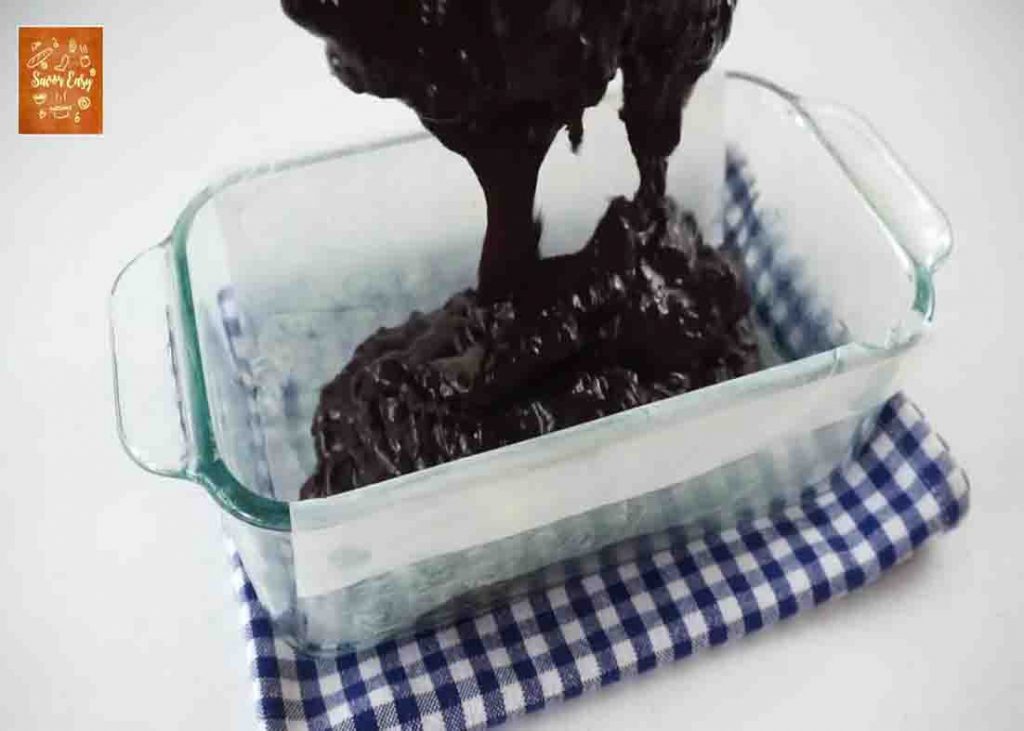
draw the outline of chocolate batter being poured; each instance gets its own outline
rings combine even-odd
[[[697,80],[709,67],[728,36],[736,0],[283,0],[284,10],[297,22],[325,40],[331,69],[350,89],[403,100],[416,111],[425,127],[448,148],[466,158],[484,190],[488,214],[476,289],[457,294],[437,312],[414,315],[400,327],[380,330],[364,342],[338,376],[324,388],[312,428],[318,460],[317,471],[302,488],[302,498],[326,496],[511,443],[747,373],[759,366],[747,312],[746,291],[731,265],[703,241],[694,221],[665,196],[666,160],[679,143],[682,110]],[[598,103],[619,67],[624,79],[623,119],[642,180],[634,199],[614,199],[585,248],[573,255],[541,259],[533,207],[539,169],[558,131],[566,126],[574,149],[583,141],[582,111]]]

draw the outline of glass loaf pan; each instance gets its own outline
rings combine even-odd
[[[214,498],[261,600],[282,635],[305,651],[328,653],[362,647],[615,561],[667,545],[694,528],[720,527],[794,499],[809,486],[818,485],[858,447],[880,406],[900,388],[902,370],[933,322],[933,274],[952,248],[944,216],[867,123],[842,107],[800,98],[763,79],[736,73],[705,78],[685,116],[683,145],[670,164],[669,192],[698,215],[708,240],[729,248],[747,270],[760,342],[770,366],[761,372],[522,443],[323,500],[297,502],[298,489],[315,464],[309,429],[320,387],[340,369],[358,343],[379,326],[399,324],[415,309],[435,309],[454,291],[473,284],[485,216],[481,193],[466,163],[423,134],[242,171],[200,193],[181,215],[170,237],[129,264],[114,283],[111,310],[119,434],[129,455],[148,471],[197,482]],[[612,195],[632,193],[637,177],[616,112],[620,99],[611,93],[585,116],[586,136],[579,157],[559,138],[545,164],[538,193],[546,253],[583,245]]]

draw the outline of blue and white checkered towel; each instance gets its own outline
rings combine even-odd
[[[300,656],[275,633],[236,555],[234,566],[258,700],[258,715],[266,729],[354,730],[391,728],[470,729],[491,726],[739,637],[865,585],[910,556],[928,539],[957,525],[968,505],[968,480],[912,402],[899,394],[886,405],[857,459],[833,473],[828,490],[810,489],[801,503],[769,517],[747,520],[724,533],[703,535],[642,560],[627,562],[502,606],[476,618],[367,651],[320,661]],[[744,264],[752,289],[755,319],[769,332],[780,355],[790,360],[828,349],[838,341],[833,319],[786,250],[786,243],[760,209],[757,185],[741,156],[730,154],[726,167],[725,248]],[[222,302],[224,331],[239,373],[249,367],[233,348],[243,329],[228,294]],[[286,383],[280,390],[286,412],[290,389]],[[259,420],[255,390],[251,406],[255,425]]]
[[[876,429],[857,459],[831,475],[831,491],[809,492],[804,502],[771,517],[747,521],[726,532],[708,535],[640,561],[626,563],[497,608],[477,618],[362,652],[319,661],[297,655],[273,630],[236,556],[234,564],[258,699],[258,715],[265,729],[470,729],[491,726],[740,637],[870,583],[888,569],[911,556],[924,542],[958,524],[968,507],[968,480],[916,407],[903,396],[896,396],[882,410]]]

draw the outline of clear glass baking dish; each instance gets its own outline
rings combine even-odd
[[[905,364],[929,329],[934,310],[933,274],[952,249],[947,219],[867,123],[841,106],[804,99],[754,76],[736,73],[704,79],[686,115],[682,147],[670,165],[669,192],[696,211],[710,241],[722,241],[748,271],[760,341],[770,366],[761,372],[512,446],[323,500],[296,502],[298,489],[315,464],[309,429],[320,387],[340,369],[355,346],[378,326],[401,323],[412,310],[437,307],[451,292],[472,284],[484,223],[483,198],[467,165],[423,133],[245,170],[199,193],[182,213],[168,239],[137,257],[119,274],[110,300],[118,431],[128,454],[145,470],[198,483],[214,498],[260,598],[283,636],[310,653],[359,648],[641,552],[661,548],[693,531],[724,526],[798,498],[807,488],[825,489],[828,474],[856,451],[880,406],[899,389]],[[587,114],[585,144],[577,157],[558,139],[542,173],[538,204],[545,223],[543,249],[551,252],[583,245],[611,196],[633,192],[637,177],[617,114],[618,94],[612,93]]]

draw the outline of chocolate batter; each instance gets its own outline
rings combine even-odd
[[[313,426],[319,468],[302,489],[302,498],[324,496],[511,443],[746,373],[759,366],[746,313],[750,304],[734,269],[713,249],[704,244],[694,222],[665,197],[666,160],[679,143],[682,107],[728,36],[735,0],[285,0],[283,9],[297,22],[325,40],[331,69],[352,90],[405,100],[442,144],[466,158],[483,187],[489,215],[475,290],[459,293],[437,312],[414,315],[403,326],[379,331],[358,348],[351,362],[323,391]],[[634,198],[614,200],[584,250],[570,256],[541,259],[538,250],[540,227],[532,212],[539,168],[558,130],[567,126],[574,149],[583,141],[582,110],[597,103],[619,67],[624,81],[623,119],[642,180]]]

